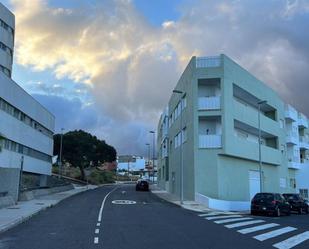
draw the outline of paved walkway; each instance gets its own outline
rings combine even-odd
[[[162,190],[155,184],[154,184],[150,186],[151,192],[155,194],[159,197],[169,202],[173,203],[182,207],[186,209],[198,212],[203,212],[212,211],[214,210],[210,209],[206,206],[201,204],[194,201],[184,201],[182,205],[181,202],[180,204],[179,197],[176,196],[171,194],[164,190]]]
[[[28,201],[21,201],[16,205],[5,208],[0,209],[0,233],[5,231],[21,223],[30,218],[39,212],[55,205],[61,201],[69,197],[74,195],[88,190],[97,188],[97,186],[91,185],[87,186],[74,186],[74,189],[67,191],[39,197],[35,199]]]

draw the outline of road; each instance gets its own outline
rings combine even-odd
[[[65,200],[56,206],[42,212],[26,222],[0,235],[0,249],[96,249],[100,248],[107,249],[129,249],[133,248],[162,249],[237,249],[282,248],[309,249],[309,215],[295,215],[277,218],[223,213],[208,213],[202,214],[186,210],[160,199],[150,192],[136,192],[133,185],[119,185],[117,186],[106,186],[74,196]],[[114,200],[131,200],[135,204],[113,204]],[[246,228],[256,228],[264,224],[269,228],[259,231],[251,231]],[[240,222],[250,222],[245,226],[244,224],[234,225]]]

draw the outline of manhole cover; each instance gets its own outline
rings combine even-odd
[[[111,202],[114,204],[127,205],[136,204],[136,202],[131,200],[115,200]]]

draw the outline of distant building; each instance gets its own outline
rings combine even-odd
[[[1,142],[2,149],[0,153],[0,192],[11,196],[17,201],[19,177],[22,157],[23,159],[23,171],[36,174],[40,176],[42,185],[46,184],[46,175],[51,175],[53,147],[53,137],[55,120],[54,116],[24,90],[15,82],[11,79],[14,47],[15,19],[13,14],[4,6],[0,2],[0,133],[4,138]]]
[[[140,156],[126,155],[119,155],[117,159],[117,168],[119,169],[123,169],[131,171],[139,171],[145,169],[146,164],[145,163],[145,158]]]
[[[240,210],[249,209],[251,199],[256,193],[261,191],[260,182],[262,186],[262,191],[271,192],[299,192],[303,197],[308,199],[309,179],[309,139],[308,120],[306,116],[283,102],[277,93],[225,55],[209,57],[193,57],[183,73],[175,88],[179,92],[171,94],[167,109],[163,111],[158,126],[158,185],[179,198],[183,185],[185,200],[194,200],[205,204],[212,208],[224,210]],[[261,178],[259,170],[259,107],[260,105],[261,157],[262,165]],[[183,184],[182,182],[181,163],[183,161]]]

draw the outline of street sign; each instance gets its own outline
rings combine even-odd
[[[136,202],[131,200],[113,200],[112,202],[113,204],[122,205],[129,205],[136,204]]]

